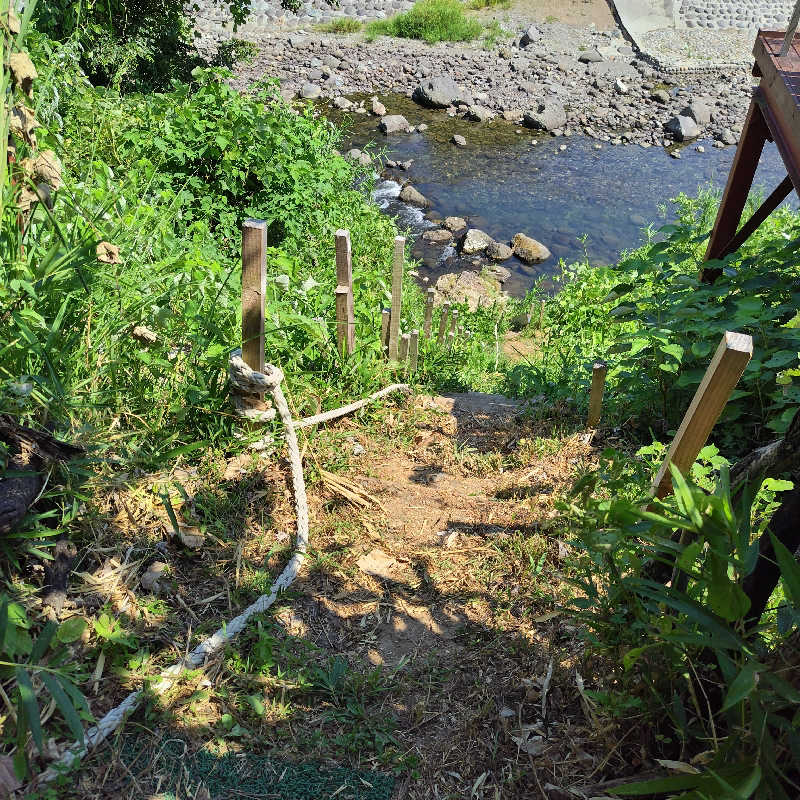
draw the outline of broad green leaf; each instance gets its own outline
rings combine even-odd
[[[686,572],[690,572],[698,556],[705,546],[703,540],[696,540],[685,547],[682,553],[678,556],[677,563],[678,567]]]
[[[800,567],[791,552],[770,531],[769,533],[778,564],[787,594],[795,608],[800,608]]]
[[[25,712],[25,717],[32,736],[37,747],[41,754],[43,751],[43,737],[39,709],[29,673],[21,667],[17,667],[15,671],[20,699]]]
[[[87,620],[80,616],[74,616],[62,622],[58,629],[57,634],[58,640],[63,643],[71,643],[79,640],[88,626]]]
[[[722,707],[722,711],[726,711],[746,699],[756,686],[756,677],[757,673],[752,665],[746,665],[741,670],[729,687],[724,703]]]
[[[55,622],[49,621],[44,627],[35,641],[30,656],[30,663],[35,664],[39,662],[49,646],[55,634],[58,627]]]
[[[709,604],[714,613],[726,620],[732,622],[743,618],[749,609],[751,602],[741,587],[729,580],[726,574],[717,574],[709,587]]]
[[[794,487],[793,481],[770,478],[765,478],[762,484],[762,487],[770,491],[778,492],[791,491]]]
[[[43,683],[50,692],[69,727],[76,741],[82,744],[84,737],[84,730],[75,708],[65,692],[55,677],[42,671],[39,676]]]

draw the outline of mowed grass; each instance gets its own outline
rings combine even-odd
[[[467,17],[464,12],[465,6],[458,0],[420,0],[408,12],[402,13],[386,20],[380,20],[370,23],[367,27],[367,36],[372,37],[383,35],[423,40],[429,43],[444,41],[470,41],[479,37],[482,31],[482,23]]]

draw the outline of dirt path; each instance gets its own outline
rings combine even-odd
[[[593,25],[599,30],[611,30],[616,27],[614,16],[606,0],[513,0],[509,9],[496,8],[494,14],[502,19],[503,12],[507,11],[513,18],[533,22],[561,22],[568,25],[586,27]]]

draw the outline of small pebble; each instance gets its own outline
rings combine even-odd
[[[705,149],[702,145],[698,145],[695,149],[697,153],[705,153]]]

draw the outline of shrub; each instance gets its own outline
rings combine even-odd
[[[359,32],[363,28],[363,23],[355,18],[347,17],[339,17],[328,23],[321,24],[317,26],[318,30],[325,32],[337,34],[346,34]]]
[[[435,43],[441,41],[470,41],[476,39],[482,31],[482,26],[477,20],[469,19],[464,15],[464,7],[460,0],[419,0],[409,11],[395,16],[387,20],[380,20],[369,24],[367,31],[370,36],[384,35],[423,40],[429,43]]]

